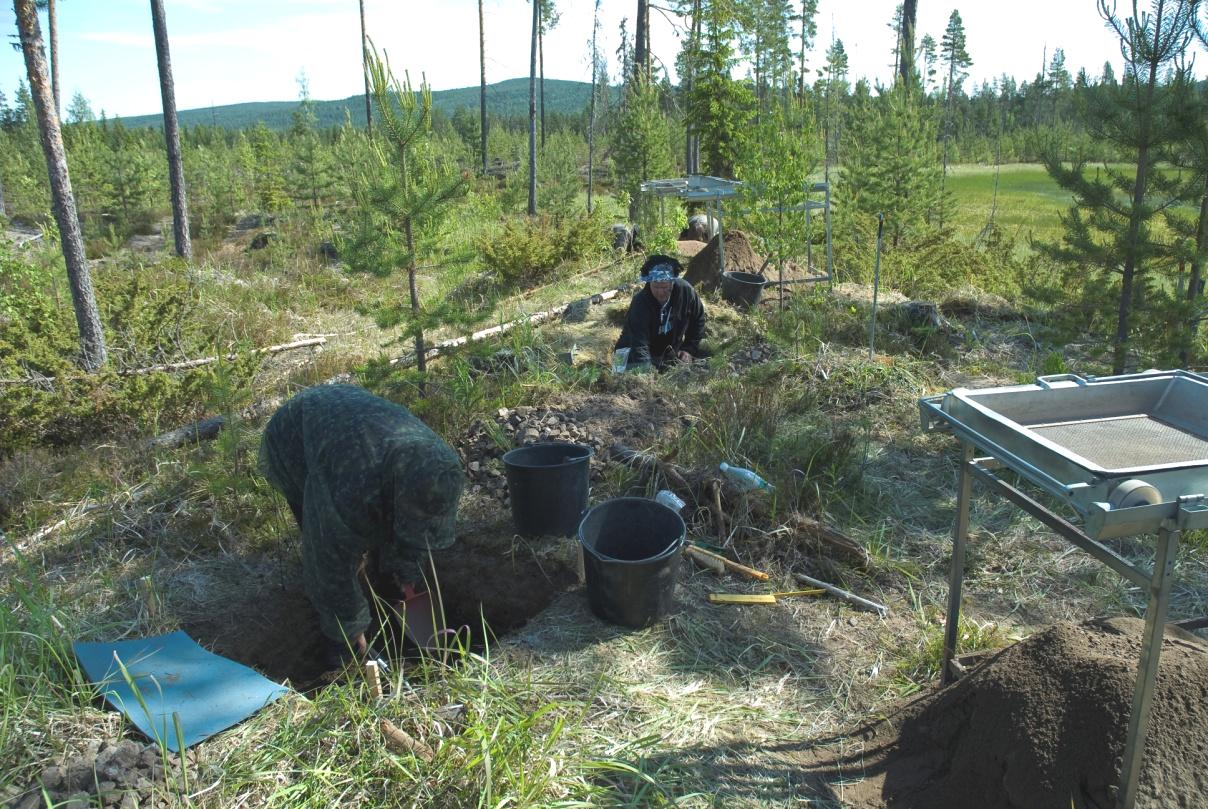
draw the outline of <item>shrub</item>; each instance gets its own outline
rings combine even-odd
[[[198,416],[210,404],[220,379],[248,378],[260,364],[257,355],[177,373],[122,374],[123,370],[179,360],[183,351],[189,358],[215,353],[204,322],[192,313],[198,302],[192,288],[178,277],[179,263],[169,261],[166,272],[156,273],[143,267],[123,268],[123,272],[98,274],[94,279],[112,364],[101,373],[83,374],[75,364],[78,349],[76,325],[70,306],[58,304],[48,290],[55,267],[42,268],[5,253],[0,253],[0,276],[7,291],[0,310],[0,444],[6,450],[35,445],[61,446],[137,429],[157,429],[162,422],[173,426]]]
[[[562,262],[580,259],[601,251],[605,244],[605,228],[600,214],[575,213],[571,214],[550,214],[532,218],[509,219],[498,233],[482,238],[479,243],[485,265],[501,284],[526,288],[547,279]]]

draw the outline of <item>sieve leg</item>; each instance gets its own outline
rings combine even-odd
[[[972,476],[969,467],[974,457],[974,446],[962,441],[962,457],[958,487],[957,508],[957,517],[953,532],[953,548],[950,573],[949,592],[941,669],[941,685],[946,685],[952,680],[953,674],[951,664],[955,656],[958,637],[960,606],[965,562],[965,549],[970,519]]]
[[[1118,809],[1133,809],[1138,789],[1153,693],[1159,666],[1161,648],[1168,608],[1173,569],[1177,554],[1180,531],[1161,527],[1158,542],[1146,613],[1146,623],[1141,645],[1141,653],[1130,713],[1117,804]]]

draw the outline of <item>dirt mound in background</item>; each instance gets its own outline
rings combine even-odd
[[[758,274],[764,266],[765,259],[757,253],[745,232],[740,230],[731,230],[724,233],[724,254],[725,270]],[[689,262],[684,278],[690,282],[696,290],[706,292],[716,289],[720,282],[719,237],[715,237]]]
[[[1143,626],[1136,618],[1052,627],[999,653],[956,684],[907,703],[883,719],[847,735],[842,756],[833,749],[812,749],[806,768],[829,785],[844,779],[843,804],[862,809],[895,809],[902,807],[1005,809],[1107,809],[1114,806]],[[1200,807],[1208,790],[1208,647],[1196,637],[1169,628],[1164,640],[1137,806]],[[850,784],[863,771],[866,780]]]
[[[757,251],[751,238],[743,230],[732,230],[724,233],[724,262],[726,271],[765,275],[771,282],[779,281],[780,270]],[[683,277],[699,291],[708,292],[718,287],[720,283],[720,272],[718,238],[714,237],[707,245],[693,254]],[[785,281],[798,281],[815,277],[820,273],[810,271],[793,261],[785,261],[784,276]],[[698,243],[681,243],[680,253],[686,253],[681,245]]]

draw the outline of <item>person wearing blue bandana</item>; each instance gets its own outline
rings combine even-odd
[[[648,364],[660,369],[675,362],[690,362],[695,358],[703,356],[701,341],[704,336],[706,319],[703,304],[690,283],[679,277],[684,268],[676,258],[663,255],[651,255],[643,265],[638,279],[645,286],[633,296],[622,332],[614,349],[629,348],[627,368]]]

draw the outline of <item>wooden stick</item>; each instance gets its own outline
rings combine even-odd
[[[875,611],[882,617],[886,617],[888,613],[888,608],[881,604],[866,599],[817,579],[798,573],[794,577],[802,583],[821,588],[828,592],[852,603]]]
[[[725,571],[725,566],[721,561],[708,555],[691,545],[686,545],[683,549],[683,554],[699,565],[713,572],[718,575],[724,575]]]
[[[387,719],[383,718],[379,721],[379,726],[387,746],[397,752],[409,753],[429,763],[435,759],[435,753],[430,747],[400,729]]]
[[[373,660],[369,660],[364,663],[365,671],[365,676],[369,689],[371,698],[376,701],[381,699],[383,694],[378,664]]]
[[[505,322],[495,326],[477,331],[467,335],[438,342],[425,352],[425,359],[433,359],[449,349],[499,335],[525,324],[536,325],[554,317],[561,316],[568,306],[576,301],[585,299],[581,297],[551,309],[540,311]],[[584,297],[590,299],[593,305],[612,299],[618,294],[621,287]],[[390,365],[408,367],[416,362],[416,356],[413,352],[390,360]]]
[[[695,546],[688,546],[694,554],[700,554],[717,560],[727,568],[732,571],[741,573],[751,578],[762,581],[766,581],[770,578],[769,574],[754,569],[733,561],[723,556],[711,552]]]
[[[222,359],[233,361],[240,355],[234,351],[223,356],[213,356],[172,363],[118,371],[118,376],[131,376],[191,369],[215,363]],[[265,354],[275,354],[295,349],[323,345],[328,341],[325,337],[315,337],[309,339],[299,340],[284,344],[252,349],[252,353]],[[55,381],[55,377],[37,377],[25,379],[0,379],[0,384],[21,384],[50,383]]]

